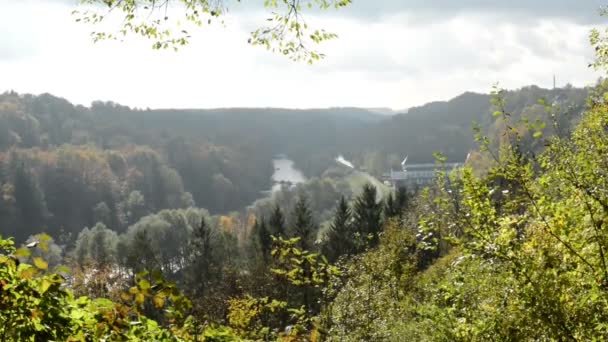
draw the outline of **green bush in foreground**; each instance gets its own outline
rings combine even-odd
[[[189,309],[190,303],[176,288],[174,284],[166,283],[158,275],[143,273],[137,276],[136,284],[122,295],[122,302],[116,303],[107,299],[90,299],[86,297],[75,298],[72,292],[66,288],[66,269],[60,268],[50,271],[47,262],[39,257],[31,257],[32,253],[26,248],[16,249],[12,240],[0,238],[0,341],[194,341],[198,340],[211,341],[228,341],[237,339],[228,328],[200,327],[192,317],[185,317],[183,313]],[[152,309],[162,313],[163,325],[145,316],[142,311]],[[40,240],[35,248],[44,250],[50,237],[40,234]],[[19,261],[28,259],[32,264]]]

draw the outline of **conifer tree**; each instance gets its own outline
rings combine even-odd
[[[329,229],[327,236],[327,241],[324,247],[324,253],[328,258],[332,262],[336,260],[341,256],[353,253],[354,249],[354,241],[355,237],[352,228],[352,214],[349,205],[343,195],[341,197],[337,205],[335,215]]]
[[[275,203],[275,206],[272,212],[268,222],[268,228],[271,234],[277,237],[286,237],[285,231],[286,227],[283,213],[279,205]]]
[[[263,259],[266,264],[268,263],[270,254],[272,247],[272,240],[270,232],[267,226],[266,221],[263,216],[261,220],[258,224],[257,219],[254,228],[254,237],[256,241],[258,249],[262,254]]]
[[[377,192],[375,187],[368,183],[363,186],[362,192],[356,200],[354,206],[353,211],[354,227],[355,231],[359,233],[361,239],[357,248],[360,250],[368,246],[373,246],[377,244],[378,240],[378,235],[382,228],[382,203],[376,200]]]
[[[409,203],[409,195],[406,188],[401,185],[397,190],[394,195],[390,193],[385,202],[384,213],[385,218],[388,219],[401,216],[405,210],[407,210]]]
[[[210,270],[213,262],[212,257],[211,230],[206,221],[204,216],[202,216],[200,225],[194,230],[191,243],[192,254],[193,280],[198,290],[200,295],[204,294],[211,274]]]
[[[312,246],[312,239],[315,228],[312,215],[306,195],[301,195],[295,205],[292,214],[291,237],[300,237],[299,245],[298,247],[303,250],[309,250]]]
[[[397,203],[398,202],[394,199],[392,191],[385,200],[384,211],[384,215],[386,219],[388,219],[399,216],[400,212]]]
[[[397,190],[395,197],[395,200],[396,206],[399,210],[400,215],[401,214],[406,210],[407,210],[410,204],[410,196],[406,187],[404,186],[400,186]]]

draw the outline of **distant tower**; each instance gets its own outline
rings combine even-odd
[[[556,89],[556,77],[554,73],[553,78],[553,89]]]

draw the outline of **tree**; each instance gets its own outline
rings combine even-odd
[[[0,282],[2,286],[0,295],[0,341],[81,341],[88,340],[153,341],[173,341],[178,340],[189,341],[200,340],[191,336],[193,317],[185,317],[191,306],[191,302],[180,293],[175,284],[167,282],[157,275],[152,275],[152,281],[145,279],[146,274],[135,276],[135,285],[121,295],[120,303],[105,298],[91,299],[87,296],[79,297],[71,290],[72,284],[65,281],[65,268],[51,270],[48,261],[30,252],[31,247],[16,249],[13,241],[0,238]],[[229,330],[223,327],[204,329],[201,333],[210,340],[238,340]],[[48,236],[37,236],[38,248],[53,243]],[[157,322],[143,315],[144,307],[149,307],[160,320]],[[18,261],[26,258],[30,259],[32,264]],[[168,321],[172,322],[170,328],[162,323]]]
[[[110,209],[106,203],[104,202],[100,202],[93,208],[93,212],[94,220],[98,222],[100,222],[107,225],[111,223],[110,222],[112,214]]]
[[[127,265],[132,269],[134,274],[145,271],[154,271],[159,270],[160,267],[158,258],[153,248],[152,248],[150,239],[146,230],[141,230],[136,232],[128,246],[129,250],[127,260]]]
[[[129,225],[134,223],[146,214],[145,199],[141,192],[135,190],[130,193],[124,204],[127,218],[127,222]]]
[[[388,219],[401,216],[406,209],[409,205],[409,195],[405,187],[399,187],[394,195],[391,192],[385,201],[384,216]]]
[[[384,215],[386,219],[389,219],[395,217],[399,215],[399,211],[395,200],[393,196],[393,193],[391,191],[385,201],[384,210]]]
[[[254,244],[261,254],[265,265],[269,260],[270,252],[272,248],[272,237],[267,225],[266,221],[263,216],[260,221],[255,222],[252,230],[253,234]]]
[[[352,228],[352,216],[350,208],[344,196],[342,196],[337,205],[333,221],[330,226],[327,236],[327,241],[324,247],[324,253],[328,258],[332,262],[336,260],[341,256],[351,254],[354,248],[354,241],[355,237]]]
[[[285,231],[286,227],[285,226],[285,221],[284,216],[282,210],[278,204],[276,204],[272,212],[268,222],[268,227],[271,234],[277,237],[286,237]]]
[[[410,196],[406,187],[404,186],[399,186],[396,193],[395,198],[396,207],[398,208],[399,212],[399,213],[403,213],[404,209],[406,211],[410,204]]]
[[[258,236],[258,240],[259,240],[262,253],[263,253],[264,259],[267,263],[272,247],[272,240],[270,232],[268,230],[266,222],[263,216],[261,222],[259,226]]]
[[[178,32],[172,31],[176,26],[175,18],[201,27],[204,22],[210,24],[221,19],[228,10],[227,1],[203,0],[170,0],[166,1],[144,0],[80,0],[81,4],[87,7],[81,11],[75,11],[78,20],[87,23],[99,24],[116,13],[122,20],[117,32],[92,32],[94,41],[112,39],[133,34],[152,40],[154,49],[178,48],[187,44],[191,37],[188,31],[180,28]],[[267,25],[252,32],[249,43],[262,46],[274,52],[279,52],[295,60],[304,60],[310,63],[325,56],[308,48],[308,45],[335,38],[337,35],[321,30],[314,30],[307,25],[302,16],[302,8],[311,9],[315,7],[322,9],[346,7],[353,0],[284,0],[282,1],[265,1],[264,5],[272,11],[272,16],[267,19]],[[178,11],[182,12],[174,15]]]
[[[294,207],[291,216],[292,221],[291,228],[291,233],[292,237],[299,237],[298,247],[303,250],[309,250],[312,246],[312,239],[315,227],[311,210],[306,196],[303,193],[299,198]]]
[[[382,228],[382,203],[377,200],[377,190],[373,185],[368,183],[363,186],[362,192],[355,201],[353,213],[354,225],[355,230],[359,233],[361,239],[359,243],[358,249],[363,249],[367,246],[373,246],[377,244],[379,236],[378,235]]]
[[[17,233],[17,237],[23,239],[40,231],[45,227],[42,227],[46,214],[46,205],[44,199],[44,195],[40,188],[36,179],[22,161],[16,161],[17,163],[14,173],[14,196],[17,207],[18,218],[20,222],[20,228],[24,230]]]
[[[94,265],[98,267],[103,267],[108,266],[113,262],[117,260],[117,250],[118,238],[117,233],[107,228],[103,223],[97,223],[93,228],[89,229],[85,227],[78,235],[73,253],[76,257],[76,261],[82,265],[88,261],[94,262]]]
[[[193,274],[191,274],[193,282],[196,286],[196,293],[201,296],[203,296],[210,282],[211,269],[213,262],[212,238],[211,227],[209,227],[204,216],[201,219],[200,225],[194,230],[191,242],[192,258]]]
[[[47,263],[49,268],[52,269],[59,267],[63,259],[62,256],[63,252],[62,248],[57,244],[53,238],[46,234],[38,234],[31,236],[25,241],[25,246],[30,246],[35,245],[35,247],[27,249],[31,252],[30,260],[32,260],[35,258],[42,258]]]

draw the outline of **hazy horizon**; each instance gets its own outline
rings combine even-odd
[[[94,44],[88,36],[92,28],[75,22],[70,12],[77,8],[72,0],[25,0],[0,4],[0,31],[9,33],[0,37],[0,67],[4,72],[0,85],[0,92],[14,90],[20,93],[49,93],[63,97],[76,104],[87,105],[100,98],[133,107],[170,108],[325,108],[334,107],[385,108],[401,110],[434,101],[445,101],[467,91],[487,93],[495,82],[506,88],[518,88],[530,84],[551,88],[554,74],[560,87],[568,83],[579,87],[593,83],[600,74],[587,67],[593,55],[588,39],[589,31],[601,19],[597,13],[600,1],[590,0],[587,6],[578,6],[568,1],[534,2],[517,1],[507,6],[498,1],[467,1],[458,3],[383,0],[375,3],[356,2],[342,10],[308,14],[307,18],[310,23],[338,34],[338,39],[320,45],[318,49],[328,57],[312,66],[293,62],[284,57],[247,44],[249,33],[267,16],[258,7],[235,4],[234,10],[225,18],[227,25],[206,26],[193,30],[191,44],[177,52],[151,50],[151,42],[131,36],[124,41],[107,41]]]

